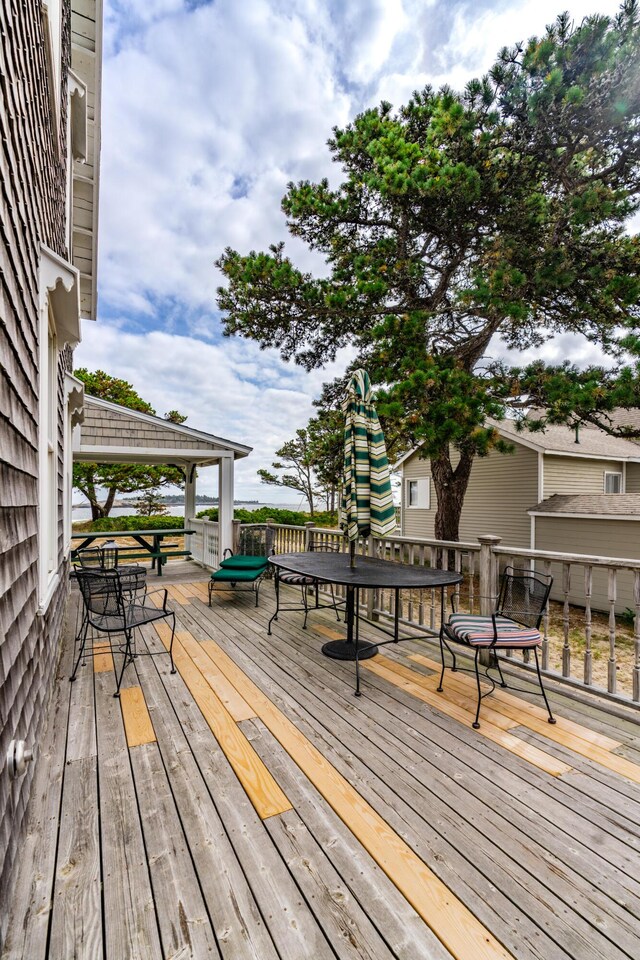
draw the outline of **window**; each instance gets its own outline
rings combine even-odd
[[[407,479],[405,482],[405,503],[407,508],[429,509],[430,505],[430,495],[429,478],[419,478],[417,479]]]
[[[604,494],[618,494],[622,492],[622,473],[612,472],[604,472]]]

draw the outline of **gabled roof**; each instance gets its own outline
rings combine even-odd
[[[253,450],[249,446],[235,442],[151,415],[130,409],[95,397],[84,396],[84,418],[80,431],[80,442],[73,452],[74,461],[83,462],[115,463],[196,464],[203,465],[215,463],[226,457],[241,458],[246,456]]]
[[[549,455],[561,455],[595,459],[611,459],[640,462],[640,448],[638,444],[630,440],[613,437],[595,427],[580,427],[577,433],[574,429],[564,426],[549,425],[541,432],[532,432],[526,429],[519,432],[513,420],[496,421],[491,419],[486,422],[496,428],[504,439],[515,442],[538,452]],[[419,450],[420,444],[400,458],[394,465],[395,469]],[[633,420],[623,418],[623,422],[633,424]],[[625,415],[630,416],[630,411],[624,411]]]
[[[631,441],[611,436],[596,427],[581,427],[577,430],[565,426],[549,425],[543,431],[533,433],[526,429],[519,433],[513,420],[490,421],[506,439],[518,442],[544,453],[613,459],[640,459],[640,450],[637,445]]]
[[[563,515],[584,518],[600,518],[604,517],[613,519],[640,520],[640,492],[630,494],[572,495],[555,495],[539,503],[527,511],[531,515]]]

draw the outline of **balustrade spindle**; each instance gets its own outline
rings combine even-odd
[[[637,702],[640,701],[640,571],[636,570],[634,573],[634,605],[635,609],[634,626],[634,656],[633,679],[632,692],[633,700]]]
[[[585,589],[585,622],[584,626],[585,640],[584,669],[584,681],[585,685],[592,685],[593,681],[592,648],[591,650],[592,632],[592,626],[591,603],[593,580],[592,571],[592,566],[586,566],[584,571]]]
[[[616,628],[615,605],[617,594],[617,571],[613,568],[609,568],[608,575],[609,626],[609,650],[608,673],[608,691],[615,694],[617,681],[616,670],[617,666],[616,659]]]
[[[570,677],[571,663],[571,653],[569,641],[570,629],[570,610],[569,599],[571,580],[571,569],[569,563],[563,563],[562,572],[562,586],[564,598],[563,609],[563,636],[564,640],[562,654],[562,675],[565,677]]]
[[[543,627],[542,658],[542,667],[545,671],[549,669],[549,629],[550,605],[548,601],[543,616]],[[551,576],[551,569],[552,571],[551,561],[545,560],[543,566],[543,571],[546,576]]]

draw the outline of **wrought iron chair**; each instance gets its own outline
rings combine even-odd
[[[214,590],[225,592],[233,591],[240,592],[249,590],[255,594],[255,605],[258,606],[260,585],[263,579],[270,571],[268,558],[272,551],[273,532],[269,527],[258,526],[241,528],[239,538],[239,553],[235,553],[229,548],[225,549],[219,569],[211,574],[208,590],[208,602],[211,607]]]
[[[476,715],[473,727],[478,729],[481,701],[495,690],[496,682],[489,674],[490,669],[497,669],[501,687],[507,687],[496,651],[514,649],[533,650],[540,689],[548,712],[548,723],[555,723],[543,684],[538,654],[542,639],[539,629],[553,581],[552,577],[507,567],[502,575],[496,608],[493,614],[486,616],[453,613],[447,623],[443,623],[440,632],[442,667],[438,691],[442,692],[445,669],[445,646],[453,658],[452,671],[457,671],[456,657],[448,642],[464,645],[474,651],[474,664],[478,695]],[[482,651],[489,651],[491,655],[490,663],[485,669],[485,676],[492,686],[485,693],[481,692],[479,664],[479,658]]]
[[[329,584],[331,603],[320,603],[319,589],[320,583],[317,578],[287,571],[276,568],[274,581],[276,600],[276,609],[268,624],[268,635],[271,635],[271,626],[273,622],[278,620],[278,613],[283,612],[304,612],[303,629],[306,629],[309,610],[326,609],[333,609],[336,614],[336,619],[340,622],[339,607],[344,606],[346,601],[344,599],[336,598],[334,584]],[[302,605],[291,605],[283,606],[280,597],[280,587],[283,584],[287,586],[300,587],[301,593]],[[309,543],[309,551],[322,552],[340,552],[340,546],[323,541],[318,542],[311,539]],[[313,605],[309,604],[309,591],[314,593],[315,601]]]
[[[124,634],[124,643],[119,647],[123,660],[114,696],[119,696],[124,670],[137,654],[134,644],[134,631],[140,627],[164,619],[171,620],[172,626],[171,638],[168,652],[171,664],[171,672],[175,673],[172,650],[175,632],[175,613],[167,605],[167,589],[147,593],[136,590],[132,575],[128,573],[123,575],[116,569],[93,569],[81,567],[76,572],[84,607],[84,618],[75,642],[79,649],[70,681],[75,680],[80,661],[86,653],[86,645],[90,627],[97,632],[107,634],[111,645],[111,634]],[[150,598],[162,593],[162,607],[156,607]],[[160,655],[148,650],[140,652],[146,655]]]

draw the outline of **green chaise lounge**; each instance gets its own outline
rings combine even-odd
[[[219,568],[211,574],[208,591],[210,607],[212,604],[212,597],[214,590],[223,591],[235,591],[250,590],[255,593],[255,605],[258,605],[260,584],[269,567],[266,532],[263,528],[256,530],[241,530],[240,547],[242,552],[235,554],[228,547],[224,552],[224,557]]]

